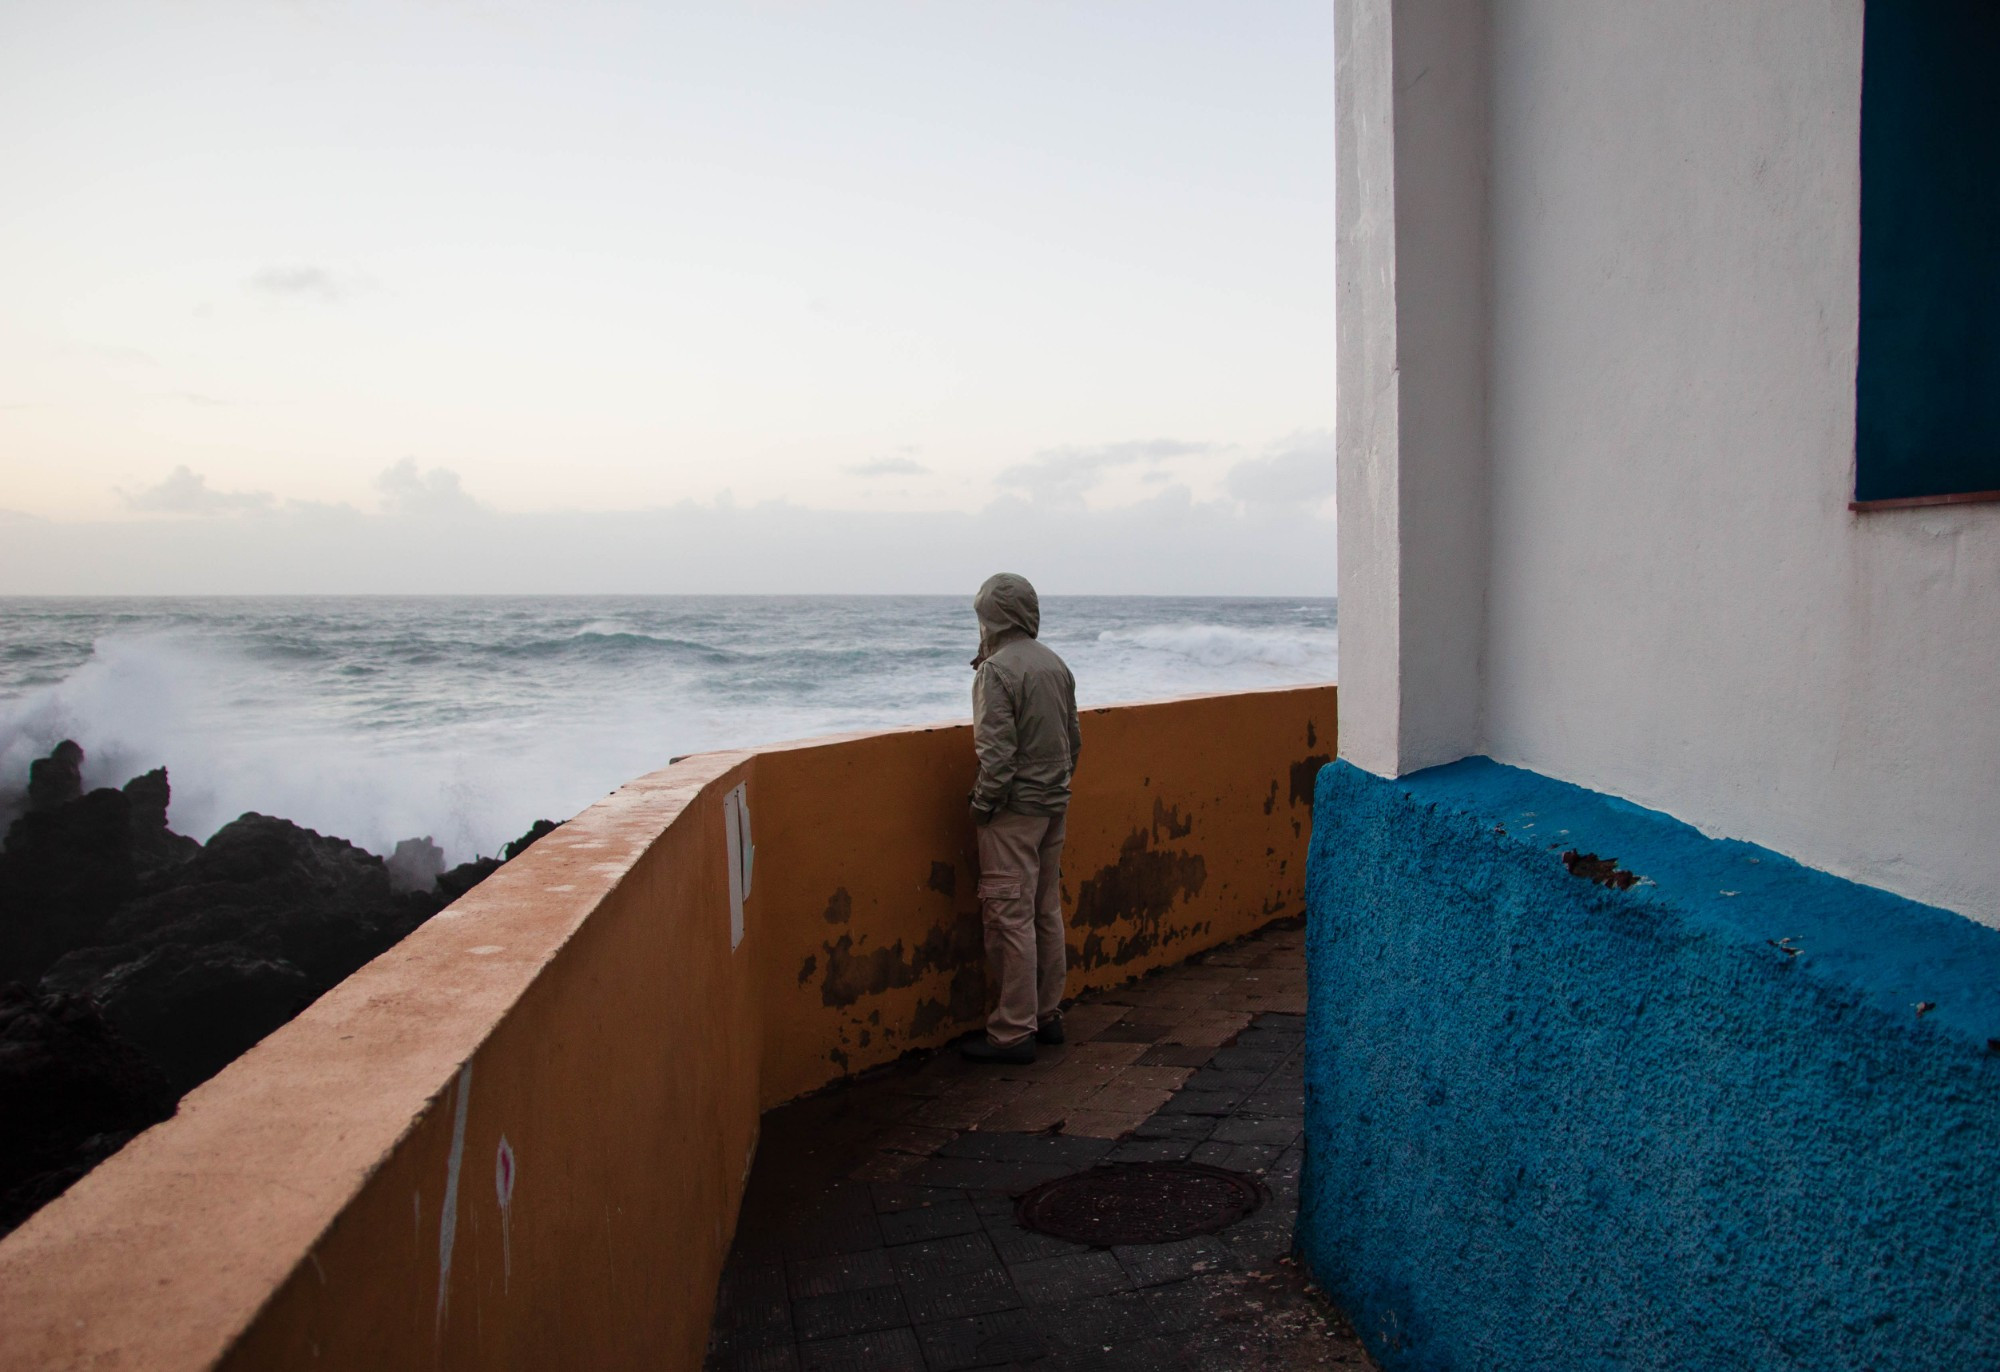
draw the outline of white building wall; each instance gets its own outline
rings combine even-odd
[[[1463,756],[1479,743],[1488,503],[1484,427],[1485,342],[1482,318],[1486,263],[1485,12],[1460,0],[1359,0],[1336,9],[1340,274],[1338,467],[1342,755],[1373,771],[1394,774]]]
[[[1474,667],[1477,741],[1462,747],[1663,809],[1715,833],[1751,839],[1820,866],[2000,925],[2000,505],[1851,514],[1858,253],[1861,0],[1793,0],[1780,4],[1577,4],[1570,0],[1465,2],[1486,24],[1459,41],[1484,54],[1485,276],[1481,308],[1421,297],[1400,275],[1396,297],[1401,336],[1449,327],[1483,343],[1484,653]],[[1397,608],[1406,645],[1418,620],[1462,632],[1465,599],[1451,576],[1433,593],[1408,551],[1398,551]],[[1464,458],[1449,442],[1416,436],[1406,372],[1396,464],[1406,488],[1418,468],[1456,479]],[[1343,434],[1341,561],[1344,675],[1369,669],[1348,640],[1350,562],[1389,556],[1348,525],[1349,473]],[[1436,3],[1356,0],[1392,38],[1432,31]],[[1399,737],[1420,737],[1422,700],[1403,688]],[[1403,772],[1441,758],[1410,749],[1371,768]],[[1423,85],[1396,95],[1400,134]],[[1452,703],[1437,733],[1457,731],[1464,704]],[[1343,688],[1342,736],[1361,707]],[[1354,398],[1342,360],[1341,423]],[[1430,537],[1401,520],[1399,542]],[[1405,648],[1396,669],[1407,676],[1419,657]]]

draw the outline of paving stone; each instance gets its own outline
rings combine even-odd
[[[1205,1065],[1216,1050],[1210,1046],[1169,1043],[1154,1044],[1139,1060],[1138,1066],[1165,1066],[1197,1068]]]
[[[1133,1137],[1139,1139],[1185,1139],[1197,1142],[1206,1140],[1215,1130],[1218,1119],[1203,1115],[1174,1113],[1164,1110],[1147,1119],[1133,1131]]]
[[[1066,1165],[1003,1162],[965,1158],[933,1157],[911,1175],[912,1179],[923,1184],[1020,1194],[1045,1181],[1067,1174],[1074,1169]]]
[[[1274,1205],[1222,1231],[1219,1237],[1230,1249],[1242,1257],[1248,1266],[1291,1255],[1294,1239],[1294,1207],[1278,1208]]]
[[[1178,1113],[1219,1118],[1236,1112],[1245,1096],[1243,1092],[1185,1089],[1176,1093],[1169,1108]]]
[[[1196,1366],[1187,1361],[1174,1343],[1162,1335],[1127,1343],[1058,1350],[1050,1358],[1029,1365],[1037,1372],[1176,1372]],[[1219,1366],[1215,1368],[1202,1368],[1199,1372],[1228,1372]]]
[[[1123,1138],[1145,1122],[1146,1116],[1139,1112],[1081,1109],[1069,1112],[1064,1123],[1064,1135],[1114,1140]]]
[[[935,1152],[956,1136],[957,1131],[929,1126],[901,1123],[876,1136],[874,1145],[879,1151],[927,1156]]]
[[[865,1159],[848,1172],[849,1179],[862,1182],[893,1182],[901,1180],[923,1162],[923,1157],[903,1153],[879,1152]]]
[[[1212,1140],[1197,1147],[1190,1156],[1190,1160],[1197,1163],[1253,1174],[1265,1172],[1282,1153],[1278,1145],[1264,1144],[1232,1144]]]
[[[1074,1136],[980,1132],[964,1134],[944,1151],[944,1156],[1006,1162],[1020,1162],[1062,1166],[1077,1170],[1093,1165],[1109,1151],[1112,1145],[1104,1140]]]
[[[1031,1317],[1052,1343],[1070,1349],[1112,1349],[1159,1334],[1151,1300],[1136,1292],[1120,1291],[1044,1304],[1031,1310]]]
[[[997,1265],[997,1253],[987,1233],[982,1231],[930,1240],[891,1250],[895,1273],[900,1278],[976,1271]]]
[[[892,1283],[886,1286],[807,1297],[793,1302],[793,1320],[796,1333],[801,1341],[826,1339],[907,1325],[910,1321],[899,1288]]]
[[[951,1130],[972,1129],[1007,1102],[998,1098],[970,1097],[948,1098],[940,1097],[927,1102],[910,1116],[911,1122],[935,1128]]]
[[[1207,1289],[1198,1276],[1148,1288],[1139,1293],[1148,1299],[1153,1319],[1160,1333],[1171,1336],[1201,1326],[1214,1318],[1204,1301]]]
[[[1141,1085],[1114,1083],[1105,1086],[1088,1100],[1086,1114],[1111,1113],[1136,1115],[1142,1118],[1150,1115],[1167,1103],[1173,1092],[1169,1090]]]
[[[1111,1250],[1124,1267],[1134,1287],[1142,1288],[1162,1285],[1205,1273],[1220,1272],[1237,1266],[1237,1253],[1215,1236],[1203,1235],[1167,1243],[1118,1246]]]
[[[1065,1005],[1063,1012],[1063,1021],[1065,1032],[1072,1042],[1081,1041],[1077,1034],[1092,1032],[1123,1017],[1123,1008],[1095,1001]]]
[[[1228,1042],[1250,1024],[1250,1014],[1233,1011],[1220,1011],[1194,1016],[1178,1025],[1168,1037],[1166,1042],[1194,1045],[1220,1046]]]
[[[985,1102],[1003,1104],[1017,1096],[1025,1087],[1021,1081],[1013,1078],[1003,1067],[998,1070],[991,1064],[976,1064],[962,1060],[957,1071],[937,1099],[944,1101]]]
[[[997,1219],[990,1221],[987,1234],[1003,1264],[1010,1268],[1027,1262],[1091,1251],[1085,1246],[1026,1229],[1011,1221],[1011,1217],[1004,1223]]]
[[[711,1328],[712,1343],[720,1350],[737,1351],[793,1341],[788,1284],[783,1266],[761,1265],[754,1267],[735,1267],[725,1270],[718,1293],[718,1301]]]
[[[1102,1250],[1091,1251],[1021,1263],[1009,1269],[1021,1298],[1029,1304],[1043,1304],[1101,1295],[1128,1288],[1132,1283],[1113,1253]]]
[[[878,1215],[966,1199],[959,1190],[906,1183],[883,1183],[869,1186],[869,1194],[873,1207]]]
[[[718,1350],[711,1354],[706,1366],[718,1372],[797,1372],[799,1365],[796,1346],[788,1340],[781,1344],[767,1347],[726,1350]]]
[[[1242,1096],[1261,1088],[1269,1072],[1241,1070],[1226,1071],[1212,1066],[1196,1070],[1183,1085],[1185,1090],[1232,1092]]]
[[[1166,1022],[1138,1022],[1124,1020],[1105,1026],[1092,1041],[1103,1043],[1137,1043],[1150,1045],[1162,1039],[1175,1026]]]
[[[1299,1118],[1303,1116],[1303,1088],[1296,1086],[1275,1089],[1268,1087],[1245,1097],[1240,1108],[1245,1113],[1269,1117],[1284,1117]]]
[[[1275,1144],[1281,1147],[1289,1145],[1301,1137],[1302,1123],[1299,1119],[1290,1117],[1268,1118],[1244,1115],[1235,1115],[1223,1119],[1218,1123],[1210,1138],[1217,1142]]]
[[[927,1372],[922,1351],[913,1330],[906,1327],[885,1330],[803,1344],[798,1348],[801,1372]]]
[[[1037,1133],[1059,1130],[1066,1123],[1067,1115],[1093,1092],[1077,1092],[1073,1101],[1067,1092],[1034,1089],[988,1116],[981,1124],[981,1131]]]
[[[884,1242],[892,1247],[978,1231],[981,1227],[980,1218],[960,1192],[954,1199],[926,1206],[896,1211],[878,1216]]]
[[[884,1246],[876,1216],[871,1213],[857,1218],[816,1220],[788,1230],[784,1235],[783,1248],[787,1260],[795,1261],[800,1259],[863,1251]]]
[[[1030,1361],[1041,1358],[1048,1346],[1028,1313],[1017,1309],[921,1325],[915,1331],[931,1372],[957,1372]]]
[[[1190,1139],[1150,1139],[1132,1138],[1118,1144],[1104,1159],[1108,1163],[1147,1162],[1176,1162],[1186,1160],[1201,1145]]]
[[[1002,1194],[975,1191],[966,1193],[978,1214],[989,1224],[1001,1219],[1011,1223],[1016,1210],[1016,1203],[1012,1197]]]
[[[1283,1029],[1266,1026],[1261,1018],[1237,1036],[1234,1048],[1258,1051],[1278,1051],[1288,1053],[1298,1048],[1304,1041],[1303,1030]]]
[[[1143,1055],[1146,1045],[1135,1043],[1117,1043],[1098,1040],[1090,1043],[1075,1046],[1071,1052],[1071,1061],[1082,1067],[1120,1067],[1132,1065]]]
[[[1283,1063],[1288,1054],[1286,1050],[1261,1050],[1243,1048],[1239,1037],[1238,1044],[1218,1049],[1210,1064],[1212,1071],[1255,1073],[1260,1081],[1267,1077]]]
[[[905,1275],[899,1283],[911,1321],[920,1324],[1013,1309],[1022,1303],[1010,1275],[996,1263],[974,1271]]]
[[[895,1272],[887,1249],[875,1249],[865,1252],[799,1260],[787,1264],[789,1295],[794,1300],[860,1290],[894,1284]]]

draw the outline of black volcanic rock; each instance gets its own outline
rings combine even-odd
[[[85,757],[84,750],[72,740],[62,740],[48,756],[31,762],[27,797],[30,809],[38,810],[47,809],[73,801],[83,795],[81,767]]]
[[[142,880],[167,868],[189,860],[203,847],[197,839],[173,833],[168,827],[167,816],[171,795],[167,770],[159,768],[128,781],[122,789],[130,807],[129,822],[135,866]]]
[[[173,1114],[175,1095],[158,1069],[118,1036],[87,997],[35,992],[14,983],[0,987],[0,1133],[0,1234],[6,1233],[141,1130]]]
[[[558,822],[542,819],[535,822],[528,832],[505,846],[502,853],[502,861],[510,861],[519,856],[537,841],[551,833],[561,826]]]
[[[338,838],[323,836],[289,821],[252,813],[224,826],[194,857],[161,873],[101,926],[95,946],[72,950],[49,970],[44,981],[53,989],[94,995],[112,1024],[164,1069],[178,1092],[204,1080],[360,966],[402,938],[439,907],[435,895],[394,893],[382,859]]]
[[[31,767],[31,808],[9,827],[4,850],[0,850],[0,980],[31,981],[67,952],[97,943],[110,916],[139,893],[141,881],[190,859],[201,847],[195,840],[171,833],[166,822],[170,791],[166,770],[159,769],[132,780],[122,791],[107,788],[73,795],[83,752],[67,741]]]
[[[31,768],[30,807],[8,828],[0,859],[0,1233],[57,1193],[139,1130],[171,1113],[174,1102],[558,825],[543,819],[494,858],[480,858],[441,874],[429,889],[411,890],[412,862],[395,879],[383,859],[340,839],[262,814],[244,814],[202,844],[168,829],[170,789],[165,769],[145,773],[120,788],[81,792],[82,750],[68,741]],[[427,840],[421,859],[433,868],[443,857]]]

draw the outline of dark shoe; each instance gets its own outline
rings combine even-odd
[[[1034,1036],[1037,1042],[1047,1045],[1060,1045],[1066,1042],[1063,1026],[1062,1015],[1058,1013],[1040,1025]]]
[[[960,1047],[961,1055],[966,1059],[975,1062],[995,1064],[1024,1065],[1033,1063],[1036,1058],[1035,1044],[1029,1039],[1024,1039],[1018,1043],[1006,1046],[996,1045],[982,1035],[966,1040]]]

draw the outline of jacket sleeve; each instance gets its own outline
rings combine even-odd
[[[1018,731],[1014,699],[1000,671],[991,662],[981,665],[974,678],[974,743],[979,769],[970,801],[975,808],[989,812],[1000,810],[1009,796],[1018,768]]]
[[[1071,769],[1073,773],[1080,757],[1081,747],[1081,736],[1079,715],[1075,701],[1075,688],[1073,678],[1069,683],[1067,724]]]

